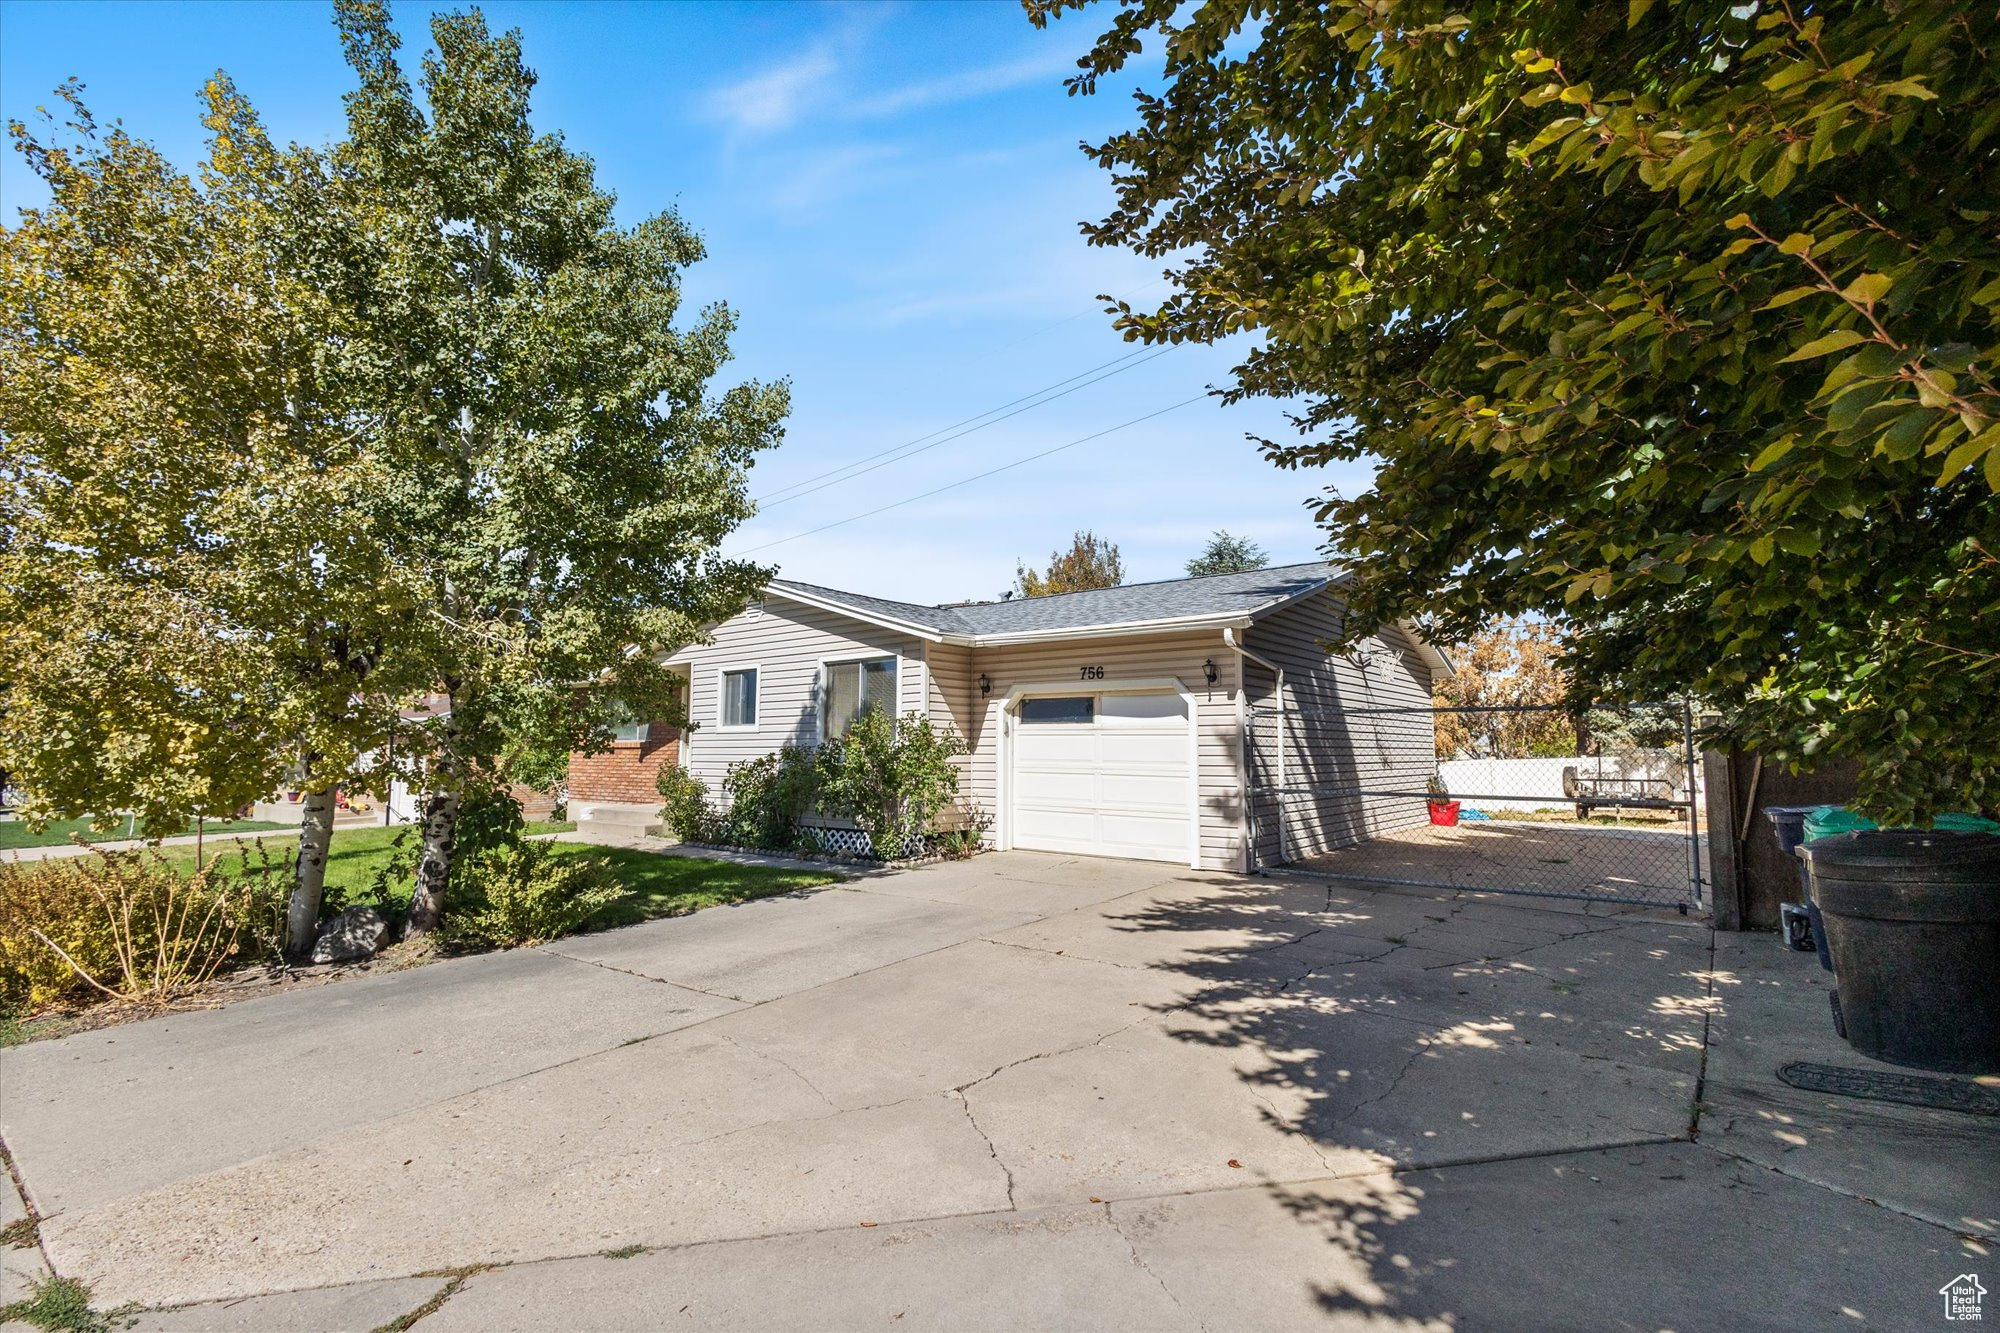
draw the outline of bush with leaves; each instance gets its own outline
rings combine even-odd
[[[274,952],[291,875],[283,863],[273,863],[260,843],[238,845],[235,856],[185,875],[155,849],[116,852],[93,849],[88,854],[26,863],[0,863],[0,1003],[27,1011],[90,994],[117,1000],[165,1002],[200,986],[225,966],[260,951]]]
[[[459,859],[453,873],[453,901],[440,929],[444,942],[454,947],[472,949],[509,948],[540,943],[574,933],[604,909],[632,895],[610,878],[608,864],[601,859],[560,854],[545,844],[524,841],[516,845],[485,849]]]
[[[656,785],[663,801],[662,816],[669,830],[681,841],[696,843],[720,842],[722,835],[721,822],[714,808],[707,785],[681,767],[666,765],[659,770]]]
[[[731,766],[723,779],[727,805],[724,836],[732,844],[774,851],[787,850],[797,845],[799,824],[819,799],[826,782],[823,750],[788,743],[775,753]]]
[[[825,778],[822,811],[850,818],[868,834],[876,856],[886,860],[918,852],[940,816],[953,804],[958,792],[958,767],[951,761],[968,752],[964,741],[952,728],[939,728],[921,714],[910,713],[899,722],[881,711],[870,711],[855,721],[839,745],[822,747]]]

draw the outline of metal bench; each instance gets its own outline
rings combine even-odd
[[[1674,787],[1669,779],[1656,777],[1634,777],[1581,773],[1576,766],[1566,766],[1561,774],[1564,796],[1574,802],[1578,819],[1586,819],[1596,808],[1615,807],[1637,802],[1671,801]]]

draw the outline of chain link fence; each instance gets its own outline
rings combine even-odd
[[[1705,859],[1701,776],[1687,704],[1603,706],[1577,714],[1556,706],[1289,708],[1257,706],[1248,715],[1253,835],[1260,863],[1348,879],[1693,908],[1701,904]]]

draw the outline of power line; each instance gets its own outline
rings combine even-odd
[[[780,488],[754,501],[761,508],[770,508],[860,476],[887,465],[943,445],[1137,367],[1172,350],[1172,345],[1144,355],[1149,349],[1143,347],[1018,398],[915,439]]]
[[[1066,443],[878,508],[750,548],[736,554],[739,558],[881,514],[1044,458],[1177,410],[1207,397],[1205,393],[1198,394],[1147,414]]]

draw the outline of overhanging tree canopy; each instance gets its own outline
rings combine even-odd
[[[1179,262],[1178,290],[1153,311],[1122,310],[1125,329],[1149,341],[1263,334],[1226,396],[1298,398],[1300,439],[1264,442],[1281,467],[1378,459],[1372,491],[1326,497],[1320,517],[1354,569],[1355,630],[1421,611],[1458,639],[1497,614],[1566,614],[1580,688],[1645,696],[1683,689],[1730,708],[1735,734],[1784,758],[1849,755],[1863,763],[1863,801],[1881,815],[1921,820],[1950,805],[1992,805],[2000,791],[2000,391],[2000,19],[1991,5],[1632,3],[1321,4],[1131,0],[1116,13],[1073,87],[1086,93],[1152,43],[1165,52],[1166,86],[1137,98],[1138,126],[1088,150],[1118,181],[1118,208],[1086,234]],[[1029,0],[1037,22],[1075,6],[1072,0]]]

